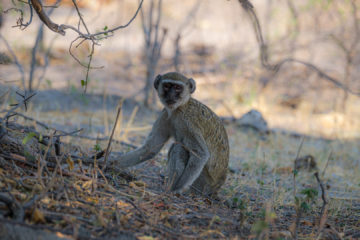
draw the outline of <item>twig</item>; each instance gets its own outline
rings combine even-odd
[[[21,96],[23,98],[22,102],[17,104],[12,105],[10,105],[14,107],[7,111],[8,112],[5,116],[4,118],[6,121],[6,127],[8,123],[8,119],[13,116],[17,114],[15,111],[18,108],[23,105],[24,105],[26,109],[27,104],[27,100],[28,102],[32,97],[36,95],[36,93],[35,92],[30,95],[31,96],[26,96],[26,91],[24,95],[21,95],[21,94],[17,92],[17,94]]]
[[[118,119],[120,115],[121,110],[122,108],[123,100],[120,100],[120,102],[118,108],[117,113],[114,124],[110,137],[108,143],[105,154],[104,163],[103,168],[102,166],[102,170],[103,172],[106,168],[107,161],[110,149],[111,144],[115,130],[117,125]]]
[[[18,8],[11,8],[4,11],[4,13],[7,13],[12,10],[15,11],[20,12],[20,16],[17,21],[17,25],[13,26],[14,27],[18,27],[22,30],[23,30],[31,24],[33,16],[33,11],[32,7],[30,3],[30,0],[28,0],[27,4],[29,5],[30,13],[30,17],[28,22],[24,24],[23,21],[24,21],[23,17],[24,15],[22,10]]]
[[[91,47],[91,51],[89,57],[89,62],[88,62],[86,74],[85,81],[84,85],[85,85],[84,92],[85,94],[87,89],[89,78],[89,73],[91,66],[92,59],[94,54],[95,49],[94,48],[95,43],[93,42]]]
[[[57,129],[46,124],[31,117],[30,117],[18,112],[13,111],[15,110],[9,109],[11,110],[6,110],[0,111],[0,112],[4,112],[11,113],[15,116],[16,115],[21,117],[27,120],[35,122],[36,124],[46,129],[47,130],[57,130],[55,131],[60,132],[63,134],[59,134],[53,136],[55,137],[71,136],[76,137],[72,135],[80,132],[84,130],[83,128],[78,129],[71,132],[66,132],[62,130]],[[49,136],[45,136],[43,137],[47,137]],[[131,145],[130,143],[129,145]]]
[[[317,181],[318,182],[321,189],[321,197],[323,202],[320,214],[319,219],[318,236],[320,234],[323,228],[324,227],[327,220],[327,205],[328,203],[326,197],[325,188],[319,176],[319,173],[317,172],[315,172],[314,175]]]
[[[324,177],[325,173],[329,163],[330,157],[331,159],[332,153],[334,151],[331,150],[327,159],[327,161],[323,170],[321,174],[322,177]]]

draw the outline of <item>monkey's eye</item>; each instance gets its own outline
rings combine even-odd
[[[183,89],[184,88],[180,85],[174,85],[174,88],[176,92],[181,92]]]
[[[166,91],[168,91],[170,89],[171,85],[168,83],[164,83],[163,85],[163,89]]]

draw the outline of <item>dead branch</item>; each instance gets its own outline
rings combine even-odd
[[[325,188],[324,185],[319,176],[319,173],[317,172],[315,172],[314,175],[317,181],[318,182],[321,189],[321,194],[322,202],[323,202],[319,218],[319,223],[318,234],[320,234],[324,227],[327,220],[327,206],[328,202],[326,198]]]
[[[47,14],[45,13],[44,8],[40,0],[30,0],[31,2],[30,8],[31,10],[33,6],[34,8],[34,9],[37,14],[42,22],[51,30],[62,35],[65,35],[64,27],[63,25],[59,25],[51,21],[51,20]]]
[[[103,172],[106,168],[107,161],[110,150],[110,148],[114,133],[117,125],[118,119],[120,115],[121,110],[122,108],[123,100],[121,100],[121,102],[119,104],[116,117],[115,120],[113,128],[109,139],[105,154],[104,163],[102,168]]]
[[[136,17],[138,14],[142,6],[144,0],[141,0],[137,9],[134,15],[133,16],[126,24],[117,26],[113,28],[103,31],[92,34],[91,34],[86,25],[77,6],[76,1],[72,1],[74,5],[77,10],[79,17],[85,28],[87,32],[88,33],[83,33],[78,29],[70,25],[62,24],[60,25],[52,22],[43,9],[44,7],[41,2],[40,0],[31,0],[31,3],[39,17],[41,21],[43,21],[45,24],[49,29],[62,35],[65,35],[65,31],[66,29],[70,29],[78,33],[80,37],[86,39],[91,40],[95,40],[95,37],[99,37],[100,35],[100,39],[96,39],[98,40],[109,37],[110,35],[108,34],[113,34],[115,31],[128,27]]]
[[[318,74],[320,78],[322,78],[329,81],[337,87],[342,89],[346,92],[348,92],[354,95],[360,96],[360,92],[356,92],[352,90],[347,86],[337,79],[330,76],[313,64],[308,62],[292,58],[286,58],[274,64],[269,63],[268,48],[264,40],[260,23],[254,8],[252,4],[251,4],[249,0],[239,0],[239,2],[247,14],[251,21],[259,47],[260,51],[260,57],[262,66],[276,74],[284,64],[290,62],[299,63],[310,69]]]
[[[23,209],[16,199],[14,199],[11,195],[4,193],[0,193],[0,202],[6,203],[5,204],[9,210],[10,214],[15,220],[19,221],[23,221],[25,214]]]
[[[188,36],[188,33],[184,33],[186,29],[186,28],[195,17],[202,2],[202,0],[199,0],[195,2],[195,3],[182,23],[179,27],[177,31],[175,40],[174,41],[174,48],[175,50],[173,59],[173,63],[175,70],[179,72],[180,71],[181,57],[181,52],[180,43],[184,35]]]
[[[154,99],[155,95],[152,91],[152,82],[154,78],[156,69],[159,61],[161,57],[161,52],[164,40],[167,34],[167,29],[164,28],[162,32],[162,36],[160,36],[159,29],[161,20],[162,12],[162,0],[157,0],[157,8],[155,11],[154,0],[151,0],[148,12],[148,15],[146,21],[143,10],[141,10],[141,19],[144,36],[145,43],[144,48],[146,59],[146,74],[144,92],[145,92],[144,105],[148,107],[150,105],[150,101],[151,95]],[[152,15],[156,12],[158,17],[154,20]]]
[[[0,118],[0,125],[4,125],[3,124],[2,122],[4,118],[6,121],[5,127],[6,126],[7,126],[9,118],[16,115],[18,113],[14,111],[16,110],[16,109],[24,105],[25,106],[25,110],[27,110],[27,103],[32,97],[36,95],[36,93],[32,93],[32,94],[28,96],[26,92],[23,95],[18,92],[16,92],[17,94],[23,98],[23,101],[22,99],[21,103],[11,105],[9,106],[13,106],[9,111],[8,109],[7,113],[3,119]]]

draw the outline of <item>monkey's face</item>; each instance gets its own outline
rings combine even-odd
[[[184,104],[189,100],[190,96],[190,94],[188,90],[186,85],[183,82],[164,79],[161,83],[159,87],[159,92],[158,90],[159,97],[164,106],[170,109],[175,109],[180,106]]]
[[[171,72],[166,74],[157,76],[154,82],[154,87],[157,91],[160,99],[164,106],[169,110],[174,110],[179,107],[187,103],[191,96],[191,94],[196,90],[196,85],[195,81],[191,78],[187,78],[181,74],[176,72]]]

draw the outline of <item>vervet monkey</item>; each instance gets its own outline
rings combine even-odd
[[[154,86],[162,103],[165,107],[153,126],[151,132],[142,146],[121,156],[119,160],[115,162],[116,166],[121,168],[135,165],[150,159],[154,157],[171,137],[175,140],[170,149],[168,155],[168,164],[170,188],[172,192],[182,193],[189,189],[196,193],[200,193],[206,195],[214,195],[225,181],[228,168],[229,152],[228,136],[222,123],[218,116],[205,105],[191,97],[196,88],[196,84],[194,80],[176,72],[171,72],[163,75],[158,75],[154,82]]]

